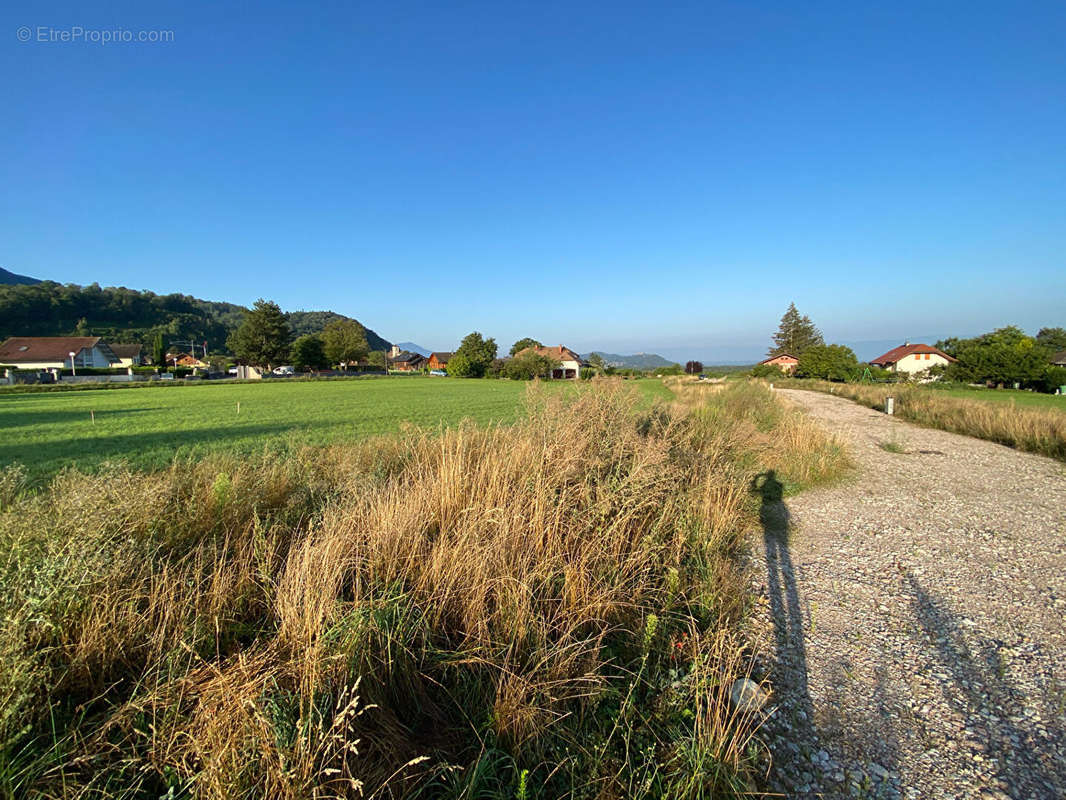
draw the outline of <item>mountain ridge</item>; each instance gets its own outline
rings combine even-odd
[[[33,285],[41,283],[41,280],[28,276],[17,274],[6,269],[0,267],[0,285]]]
[[[601,357],[608,366],[638,369],[653,369],[657,367],[670,366],[677,362],[670,361],[657,354],[639,353],[628,355],[615,354],[598,351],[592,351],[581,356],[585,360],[594,355]]]
[[[140,343],[149,347],[156,333],[162,333],[167,343],[208,342],[211,350],[225,353],[227,337],[241,324],[248,309],[241,305],[219,301],[211,301],[175,293],[163,295],[120,287],[101,287],[95,283],[85,286],[47,281],[20,284],[0,282],[0,340],[12,336],[53,336],[86,335],[102,336],[115,343]],[[320,332],[332,319],[354,319],[332,311],[292,311],[285,314],[294,336]],[[371,350],[388,350],[389,342],[370,328],[363,325]]]

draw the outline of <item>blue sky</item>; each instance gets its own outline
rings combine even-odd
[[[852,3],[403,3],[287,5],[272,3],[47,3],[0,11],[4,123],[0,128],[0,266],[37,277],[189,294],[245,304],[266,296],[288,309],[330,308],[356,317],[388,338],[448,349],[474,328],[506,345],[524,335],[577,348],[726,360],[759,356],[789,301],[813,318],[830,340],[851,342],[976,333],[1013,322],[1029,329],[1066,323],[1066,3],[893,3],[876,8]],[[88,30],[173,30],[169,43],[38,42],[75,26]]]

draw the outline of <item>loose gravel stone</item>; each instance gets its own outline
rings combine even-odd
[[[848,446],[858,470],[850,482],[780,501],[764,500],[752,577],[762,606],[752,619],[766,659],[759,666],[772,682],[774,710],[761,730],[772,754],[770,788],[789,797],[1062,798],[1066,796],[1066,473],[1063,464],[980,440],[921,428],[830,395],[782,389],[781,395],[803,407]]]

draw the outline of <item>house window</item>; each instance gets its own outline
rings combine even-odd
[[[930,358],[930,353],[929,355],[928,353],[924,355],[924,359],[927,360],[931,359]]]

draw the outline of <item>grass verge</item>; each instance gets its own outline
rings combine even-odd
[[[739,384],[709,395],[678,389],[676,403],[648,409],[636,392],[598,381],[590,392],[557,393],[531,387],[527,414],[514,425],[453,428],[245,458],[216,453],[150,474],[117,467],[94,474],[66,470],[44,492],[19,492],[19,473],[8,470],[0,489],[0,795],[97,798],[558,797],[694,798],[737,797],[753,788],[759,755],[753,720],[730,709],[729,682],[747,669],[737,626],[747,595],[735,558],[754,503],[749,485],[755,470],[774,469],[794,489],[827,479],[843,467],[842,454],[831,440],[756,384]]]
[[[1021,450],[1035,453],[1066,461],[1066,414],[1062,410],[1019,406],[1013,402],[995,403],[962,397],[940,390],[923,387],[897,384],[893,386],[833,383],[822,381],[790,380],[786,388],[813,390],[841,396],[872,408],[884,410],[886,397],[895,397],[895,415],[920,425],[988,440]]]

